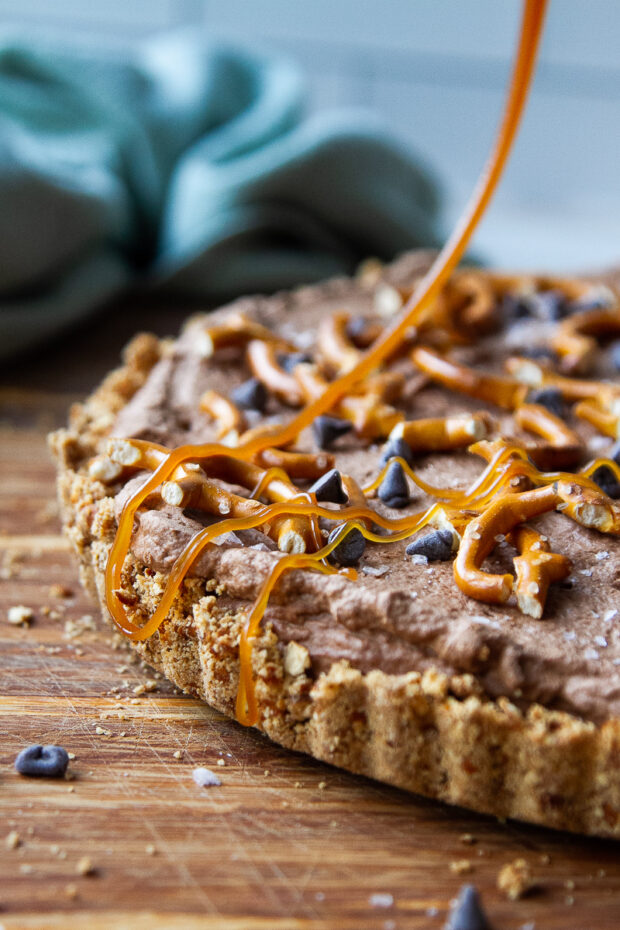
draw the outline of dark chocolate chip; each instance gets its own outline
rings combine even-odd
[[[600,289],[594,289],[591,293],[587,293],[571,302],[568,306],[569,313],[583,312],[585,311],[603,309],[610,309],[614,304],[614,300],[612,294]]]
[[[282,353],[278,354],[277,359],[278,363],[286,372],[291,373],[298,364],[312,362],[312,358],[308,353],[300,352],[294,352],[290,353]]]
[[[620,498],[620,483],[615,474],[609,466],[601,465],[589,476],[601,489],[605,493],[610,497],[615,499]]]
[[[312,425],[313,432],[318,446],[323,449],[329,448],[334,441],[352,430],[352,425],[349,421],[326,415],[320,415],[314,421]]]
[[[359,529],[354,527],[346,536],[342,541],[332,552],[329,557],[330,560],[342,566],[352,566],[356,564],[364,553],[366,546],[366,542],[365,538]],[[328,543],[333,541],[340,528],[336,527],[330,533],[328,539]]]
[[[546,346],[523,346],[519,348],[519,354],[526,358],[530,358],[536,360],[547,360],[551,363],[555,364],[558,360],[558,356],[553,350]]]
[[[17,772],[23,775],[55,778],[64,776],[69,762],[69,756],[65,749],[56,745],[44,745],[34,744],[23,749],[18,755],[15,761],[14,766]]]
[[[317,501],[324,501],[339,504],[344,504],[348,502],[348,497],[343,487],[341,475],[339,471],[334,468],[318,479],[308,490],[316,495]]]
[[[453,543],[454,537],[450,530],[442,529],[444,530],[436,530],[419,537],[410,544],[406,549],[407,555],[425,555],[429,562],[436,561],[445,561],[451,559],[453,555]]]
[[[267,400],[267,391],[263,384],[256,378],[250,378],[231,391],[231,399],[235,405],[241,409],[264,411]]]
[[[568,303],[564,294],[558,290],[548,290],[535,293],[528,298],[532,307],[534,317],[544,321],[556,321],[565,317],[568,312]]]
[[[542,388],[533,390],[528,393],[527,399],[528,403],[540,404],[552,413],[559,417],[563,417],[565,413],[565,406],[562,393],[558,388]]]
[[[487,918],[483,911],[477,890],[473,885],[464,885],[461,889],[445,926],[445,930],[492,930]]]
[[[346,331],[349,338],[354,341],[358,339],[363,338],[368,326],[368,320],[363,317],[353,317],[347,324]]]
[[[500,307],[500,312],[503,320],[507,322],[530,318],[534,315],[532,306],[529,299],[529,295],[523,295],[506,293],[503,298]]]
[[[384,478],[379,487],[377,492],[380,499],[388,506],[394,508],[401,508],[406,506],[409,502],[409,489],[405,473],[399,462],[393,461],[389,466]]]
[[[407,442],[401,437],[399,438],[389,439],[383,449],[380,462],[383,467],[391,458],[396,457],[402,458],[412,467],[414,462],[412,451]]]
[[[616,341],[611,345],[610,352],[611,361],[614,367],[618,371],[620,371],[620,341]]]

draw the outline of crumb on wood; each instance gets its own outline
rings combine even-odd
[[[466,845],[472,845],[477,842],[477,838],[473,834],[469,833],[465,833],[460,836],[460,842]]]
[[[13,850],[17,848],[21,845],[21,840],[20,836],[18,832],[12,829],[7,835],[5,841],[7,848]]]
[[[67,586],[59,583],[53,583],[50,587],[49,592],[49,596],[53,598],[65,599],[73,597],[74,591]]]
[[[72,640],[77,639],[87,632],[95,632],[96,626],[93,616],[89,614],[85,614],[75,619],[70,619],[65,622],[64,633],[67,638]]]
[[[76,885],[72,883],[65,885],[65,895],[70,899],[75,899],[78,895],[78,890]]]
[[[4,554],[0,571],[0,579],[5,580],[9,580],[18,577],[20,568],[23,562],[25,557],[23,552],[19,550],[7,549]]]
[[[475,868],[469,859],[461,859],[450,862],[450,871],[459,875],[471,873]]]
[[[95,868],[91,860],[88,856],[86,856],[81,858],[78,862],[76,866],[76,871],[79,875],[84,876],[91,876],[95,874]]]
[[[498,873],[497,882],[497,887],[501,891],[511,900],[517,900],[525,896],[534,886],[530,868],[526,860],[522,858],[518,858],[502,867]]]
[[[10,625],[17,626],[29,626],[32,622],[34,618],[34,612],[31,608],[24,605],[16,605],[9,608],[7,612],[7,618]]]

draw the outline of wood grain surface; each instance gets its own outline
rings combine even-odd
[[[132,661],[123,643],[102,627],[93,605],[79,587],[75,563],[60,530],[53,503],[53,469],[45,447],[46,430],[64,420],[66,407],[111,364],[101,346],[118,347],[99,323],[66,346],[5,371],[0,397],[0,633],[2,653],[0,748],[0,926],[6,928],[91,928],[267,930],[418,930],[444,927],[450,900],[465,881],[477,884],[495,930],[610,930],[620,927],[620,846],[493,820],[436,804],[342,772],[284,750],[156,679],[155,690],[139,693],[154,674]],[[76,756],[70,763],[70,780],[38,780],[17,776],[12,765],[17,752],[30,742],[59,743]],[[517,858],[526,859],[538,887],[521,901],[511,902],[495,888],[499,868]],[[7,608],[21,604],[32,608],[35,618],[29,627],[14,627],[7,622]],[[222,787],[198,788],[191,777],[195,766],[207,766],[221,777]],[[66,364],[81,345],[81,369]],[[90,859],[92,874],[79,874],[80,860]],[[53,584],[65,586],[71,596],[60,597]]]

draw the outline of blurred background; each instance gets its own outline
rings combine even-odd
[[[309,107],[363,105],[379,113],[433,169],[443,192],[445,230],[463,206],[488,151],[500,109],[520,15],[519,0],[389,0],[314,0],[304,3],[281,0],[111,0],[92,4],[77,0],[0,0],[0,22],[40,33],[122,44],[175,27],[197,26],[208,36],[249,42],[262,49],[283,52],[301,64],[310,88]],[[551,3],[535,87],[508,171],[474,244],[476,253],[494,265],[572,270],[600,267],[620,260],[620,8],[616,0],[556,0]]]

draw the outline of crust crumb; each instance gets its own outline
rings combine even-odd
[[[497,887],[501,891],[511,900],[517,900],[525,896],[534,886],[530,868],[526,860],[521,857],[502,867],[498,874],[497,883]]]

